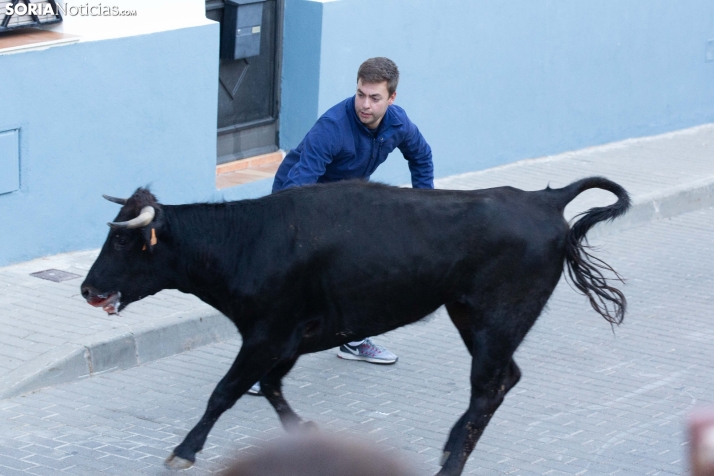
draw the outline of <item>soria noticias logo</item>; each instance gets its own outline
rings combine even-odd
[[[49,3],[28,3],[6,4],[5,9],[6,16],[16,15],[20,16],[27,15],[56,15],[60,13],[64,16],[137,16],[136,10],[124,10],[117,6],[98,4],[91,4],[87,3],[79,5],[72,4],[65,2],[62,6],[60,3],[55,4],[56,9]]]

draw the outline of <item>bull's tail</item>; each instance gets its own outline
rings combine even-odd
[[[618,200],[610,206],[593,208],[575,217],[579,218],[571,227],[567,236],[565,259],[569,278],[573,285],[589,299],[591,306],[611,324],[620,324],[624,317],[627,303],[624,293],[607,283],[612,280],[605,277],[603,271],[613,272],[616,280],[624,282],[614,269],[602,260],[592,255],[588,250],[586,234],[597,223],[612,220],[624,214],[631,206],[629,194],[619,185],[602,177],[591,177],[577,181],[561,189],[551,191],[555,193],[561,212],[568,203],[585,190],[596,188],[607,190],[617,196]]]

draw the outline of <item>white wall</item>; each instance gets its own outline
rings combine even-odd
[[[214,23],[205,17],[205,0],[199,0],[59,0],[59,4],[65,8],[67,12],[61,23],[46,27],[46,29],[81,36],[80,41],[91,41],[132,36],[171,30]],[[99,6],[106,8],[115,8],[120,12],[136,12],[136,16],[114,16],[90,15],[87,9],[79,9],[88,5],[96,15],[101,12]],[[72,15],[73,11],[78,14]]]

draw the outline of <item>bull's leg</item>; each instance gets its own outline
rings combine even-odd
[[[521,372],[512,357],[516,349],[539,316],[557,281],[559,274],[554,274],[549,280],[529,275],[529,281],[514,279],[506,282],[504,286],[497,287],[488,294],[479,292],[459,303],[450,303],[447,307],[450,316],[460,333],[472,356],[471,381],[472,390],[468,409],[453,427],[445,446],[441,470],[437,476],[457,476],[461,474],[466,461],[493,415],[510,389],[520,380]]]
[[[293,410],[289,405],[285,399],[282,392],[282,378],[289,372],[296,362],[298,358],[294,358],[279,363],[267,374],[260,380],[261,389],[265,397],[273,407],[277,413],[284,427],[288,431],[294,431],[309,428],[313,426],[312,422],[303,421]]]
[[[460,475],[468,458],[489,422],[510,389],[514,387],[520,378],[522,374],[512,357],[505,366],[497,369],[496,361],[484,365],[474,360],[471,375],[471,401],[468,409],[454,426],[444,448],[441,470],[437,476],[453,476]]]
[[[442,467],[437,476],[460,476],[466,462],[495,412],[503,401],[507,393],[520,380],[521,372],[512,357],[515,351],[542,311],[562,272],[562,259],[554,245],[549,249],[543,249],[529,254],[529,259],[522,262],[522,266],[507,267],[476,282],[473,293],[461,296],[460,301],[447,304],[447,311],[472,355],[471,380],[471,395],[468,409],[453,427],[444,448]]]
[[[267,374],[276,361],[289,359],[297,347],[299,339],[282,338],[278,335],[273,335],[270,340],[264,339],[257,340],[246,338],[239,353],[228,372],[217,385],[208,401],[207,407],[202,417],[181,443],[166,460],[166,465],[173,469],[184,469],[190,467],[195,461],[195,456],[203,447],[210,431],[222,413],[231,408],[240,397],[257,381]]]
[[[475,319],[473,310],[467,305],[457,302],[447,303],[445,307],[452,322],[457,329],[469,352],[471,354],[473,350],[473,337],[472,333],[473,323]]]

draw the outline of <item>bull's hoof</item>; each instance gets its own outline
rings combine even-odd
[[[308,421],[302,421],[300,424],[300,429],[305,432],[317,432],[319,429],[318,425],[312,421],[306,420]]]
[[[165,466],[170,469],[177,470],[181,470],[190,468],[195,462],[177,456],[172,452],[170,456],[165,460]]]
[[[314,422],[300,419],[296,420],[293,420],[285,424],[285,428],[287,432],[291,434],[312,433],[318,431],[318,426]]]

